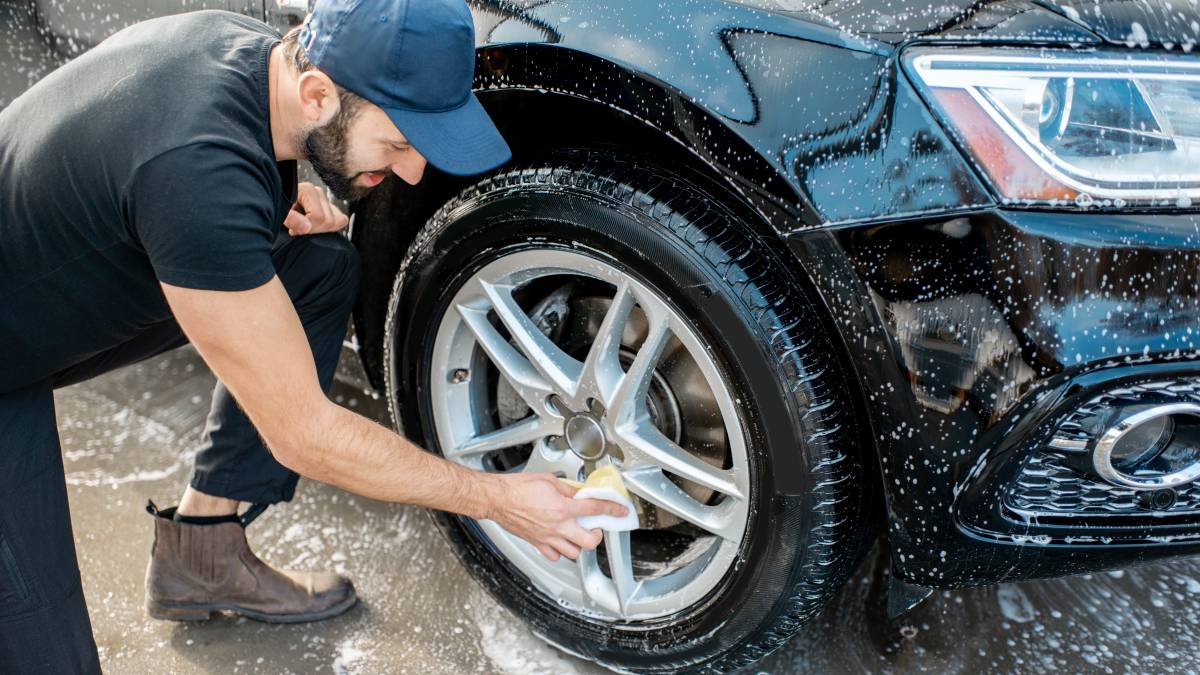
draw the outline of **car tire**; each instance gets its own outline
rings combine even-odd
[[[636,672],[726,672],[753,662],[781,645],[818,612],[854,570],[876,535],[875,489],[859,447],[847,385],[815,309],[773,248],[699,184],[654,168],[579,151],[535,165],[505,169],[474,184],[441,208],[418,234],[397,275],[386,323],[385,366],[392,417],[409,437],[444,455],[437,431],[431,365],[438,332],[458,288],[492,261],[530,251],[572,252],[602,260],[662,295],[696,329],[738,404],[736,423],[748,448],[748,509],[736,560],[703,599],[652,620],[596,619],[551,597],[499,551],[476,521],[437,511],[433,516],[469,572],[500,602],[527,621],[535,633],[561,649],[618,670]]]

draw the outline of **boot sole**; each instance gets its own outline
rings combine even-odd
[[[147,600],[146,609],[150,617],[154,619],[176,621],[208,621],[214,612],[228,612],[261,622],[282,624],[314,622],[334,617],[347,611],[357,604],[358,599],[356,593],[340,603],[322,611],[302,614],[268,614],[230,604],[197,604],[177,605]]]

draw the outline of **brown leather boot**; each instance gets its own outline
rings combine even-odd
[[[191,621],[208,620],[215,611],[228,611],[257,620],[275,623],[295,623],[321,620],[344,613],[356,603],[357,597],[351,580],[329,572],[276,571],[258,558],[249,548],[242,523],[235,516],[212,524],[193,524],[173,521],[175,507],[159,510],[151,504],[146,508],[155,518],[155,539],[146,575],[146,605],[149,615],[156,619]]]

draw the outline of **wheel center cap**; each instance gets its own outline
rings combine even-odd
[[[597,459],[605,454],[606,440],[602,427],[599,422],[588,414],[574,416],[566,422],[565,437],[572,452],[582,459],[592,461]]]

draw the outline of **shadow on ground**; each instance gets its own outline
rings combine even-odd
[[[146,618],[141,587],[153,526],[143,507],[148,497],[165,506],[174,504],[185,485],[208,407],[213,378],[190,347],[56,393],[77,545],[97,640],[106,672],[339,673],[600,673],[602,669],[550,649],[474,584],[422,510],[361,499],[324,485],[302,480],[294,502],[268,511],[248,531],[255,550],[275,565],[344,571],[355,580],[363,602],[345,616],[319,624],[278,626],[225,616],[200,624],[163,623]],[[747,673],[976,672],[1195,672],[1199,669],[1200,561],[1187,559],[1113,573],[937,593],[908,617],[887,620],[885,561],[874,553],[815,623]],[[385,414],[380,402],[341,386],[334,395],[343,404],[381,421]]]

